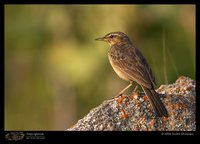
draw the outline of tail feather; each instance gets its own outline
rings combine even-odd
[[[164,105],[160,99],[159,96],[158,92],[157,94],[156,91],[153,89],[151,90],[147,88],[142,86],[142,87],[144,91],[148,97],[152,106],[157,114],[158,114],[159,117],[165,116],[168,117],[168,113]]]

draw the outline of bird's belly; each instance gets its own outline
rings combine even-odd
[[[109,59],[110,63],[114,70],[120,78],[121,78],[128,81],[130,79],[126,76],[127,75],[123,73],[118,66],[115,65],[109,55]]]

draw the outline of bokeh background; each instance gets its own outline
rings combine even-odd
[[[94,39],[114,31],[121,31],[126,33],[141,50],[147,59],[154,73],[157,83],[157,88],[162,84],[173,83],[181,75],[185,75],[195,80],[195,33],[196,29],[195,22],[195,5],[5,5],[5,130],[64,130],[76,123],[81,118],[87,114],[91,109],[101,104],[104,100],[112,98],[128,84],[128,82],[121,80],[112,69],[108,61],[107,54],[109,45],[103,42],[94,41]]]

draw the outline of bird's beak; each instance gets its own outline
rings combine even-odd
[[[101,37],[99,38],[94,39],[100,41],[105,41],[105,37]]]

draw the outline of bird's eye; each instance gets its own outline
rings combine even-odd
[[[115,35],[110,35],[110,38],[113,38],[114,36]]]

